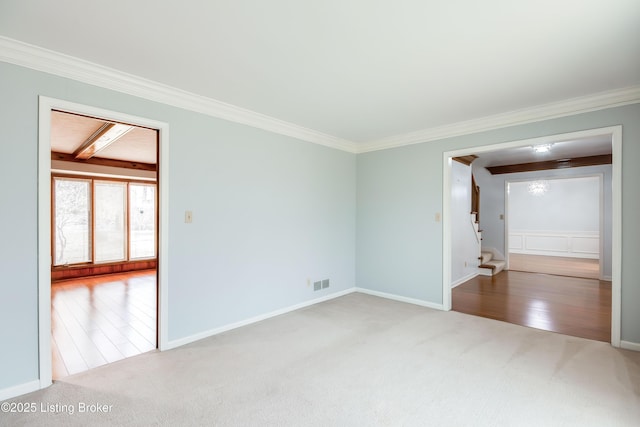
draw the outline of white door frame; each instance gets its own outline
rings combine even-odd
[[[168,279],[168,211],[169,167],[168,163],[169,143],[169,124],[158,121],[48,97],[39,96],[38,168],[38,302],[39,324],[39,374],[40,388],[45,388],[52,384],[51,325],[51,165],[51,153],[50,134],[52,109],[133,124],[139,126],[157,129],[159,133],[159,175],[157,179],[159,190],[158,258],[157,312],[158,320],[158,347],[161,351],[167,348],[168,338],[168,315],[167,311]]]
[[[451,171],[452,157],[462,156],[510,148],[559,142],[569,140],[577,140],[588,137],[602,135],[610,135],[612,142],[612,308],[611,331],[611,345],[619,348],[621,344],[621,259],[622,245],[622,201],[621,197],[622,181],[622,125],[602,128],[593,129],[509,142],[443,152],[443,263],[442,304],[444,310],[451,310],[451,261],[452,235],[451,212]]]

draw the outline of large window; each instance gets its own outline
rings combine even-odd
[[[130,247],[130,258],[134,259],[154,257],[155,255],[156,242],[155,237],[156,222],[155,201],[155,185],[148,184],[130,183],[129,188]]]
[[[83,179],[56,179],[54,181],[55,208],[54,219],[55,225],[53,235],[55,242],[55,265],[59,265],[92,262],[91,233],[91,180]]]
[[[156,185],[129,181],[53,176],[54,229],[53,236],[54,266],[77,264],[119,262],[143,259],[156,258]]]

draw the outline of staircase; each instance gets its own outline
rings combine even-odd
[[[493,251],[482,251],[482,230],[479,229],[480,214],[480,188],[475,180],[473,173],[471,173],[471,222],[476,239],[477,249],[480,254],[478,258],[479,262],[478,269],[478,275],[493,276],[501,272],[504,268],[506,264],[504,260],[494,259],[494,255]],[[452,159],[469,166],[477,156],[476,155],[463,157],[455,157]]]
[[[488,276],[492,276],[497,274],[503,270],[505,266],[505,261],[493,259],[493,253],[486,251],[482,251],[479,258],[480,264],[478,270],[480,275]]]

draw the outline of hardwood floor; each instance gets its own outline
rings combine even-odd
[[[478,276],[452,289],[452,310],[460,312],[500,320],[520,325],[601,341],[611,342],[611,283],[599,280],[513,271],[504,271],[495,276]]]
[[[89,278],[85,278],[54,282],[51,289],[52,339],[52,363],[54,380],[128,357],[156,349],[156,271],[141,271]]]
[[[544,256],[536,255],[529,255],[509,253],[509,269],[512,271],[523,271],[527,272],[551,274],[595,279],[599,279],[600,275],[600,271],[599,260],[567,257]]]

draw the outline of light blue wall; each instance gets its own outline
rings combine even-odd
[[[437,304],[442,304],[442,223],[435,221],[434,214],[443,210],[443,152],[595,128],[623,125],[622,192],[623,203],[622,210],[622,340],[640,343],[640,312],[637,308],[640,303],[640,264],[636,259],[640,249],[640,223],[637,219],[640,211],[640,169],[637,165],[640,161],[640,104],[615,108],[431,142],[360,154],[357,159],[358,208],[357,212],[356,281],[358,287],[414,298]]]
[[[442,153],[438,153],[431,144],[419,144],[400,148],[359,154],[357,164],[357,219],[356,280],[359,287],[440,304],[442,299],[442,231],[441,222],[435,222],[435,214],[442,211]]]
[[[42,95],[170,123],[169,196],[170,212],[169,235],[169,340],[175,340],[353,287],[355,283],[355,155],[107,90],[5,63],[0,63],[0,192],[0,267],[2,274],[0,281],[0,390],[38,380],[37,192],[38,96]],[[331,279],[331,288],[315,292],[307,284],[307,280]],[[193,210],[193,224],[183,223],[184,210]]]
[[[440,304],[442,300],[442,224],[433,217],[442,211],[442,153],[446,151],[617,124],[623,124],[623,169],[622,340],[640,343],[640,281],[640,266],[635,259],[640,250],[640,229],[636,213],[640,211],[640,168],[640,105],[628,106],[383,151],[355,155],[236,124],[0,62],[0,189],[0,269],[0,324],[0,391],[38,379],[37,244],[37,143],[38,95],[42,95],[170,123],[169,340],[175,340],[325,295],[324,291],[314,293],[306,285],[306,280],[330,278],[332,293],[356,286]],[[183,224],[184,210],[193,210],[194,224]]]

